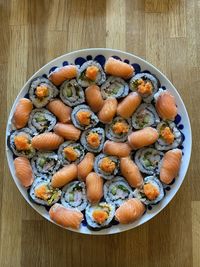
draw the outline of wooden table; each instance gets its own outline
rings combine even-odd
[[[4,267],[21,266],[79,266],[96,267],[112,266],[119,267],[138,266],[159,267],[176,266],[196,267],[200,266],[200,165],[199,161],[200,145],[199,139],[200,133],[200,88],[199,84],[200,62],[200,0],[194,0],[102,0],[90,1],[80,0],[64,1],[20,0],[4,1],[0,0],[0,62],[1,92],[0,105],[1,129],[0,172],[0,231],[1,235],[0,266]],[[27,204],[18,191],[11,177],[5,157],[4,146],[4,136],[7,117],[14,100],[25,81],[39,68],[55,57],[74,50],[91,47],[106,47],[119,49],[133,53],[149,61],[167,75],[177,88],[185,103],[191,119],[193,134],[193,150],[190,167],[185,180],[180,190],[166,209],[149,222],[142,226],[127,232],[110,236],[87,236],[65,231],[46,221],[42,218]]]

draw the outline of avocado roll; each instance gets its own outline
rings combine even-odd
[[[106,182],[104,185],[104,195],[106,202],[113,204],[117,207],[118,207],[126,200],[133,197],[133,192],[131,188],[128,184],[123,177],[119,177],[119,176],[111,180]]]
[[[85,215],[86,213],[86,220],[89,228],[93,229],[94,230],[99,230],[103,228],[109,227],[109,226],[111,222],[114,217],[115,211],[115,206],[111,204],[104,202],[99,202],[101,203],[91,205],[89,204],[86,208]]]
[[[60,90],[60,97],[65,104],[71,107],[78,105],[84,102],[85,102],[85,98],[83,90],[80,86],[75,79],[72,79],[74,80],[66,81],[61,85]]]
[[[92,152],[96,153],[101,151],[103,148],[104,143],[105,139],[105,136],[104,129],[99,127],[98,128],[94,128],[90,129],[87,130],[82,133],[80,141],[84,148],[89,151]]]
[[[76,143],[72,141],[67,141],[60,145],[59,149],[58,150],[58,156],[63,165],[67,165],[73,163],[78,164],[83,158],[85,154],[84,149],[79,143]]]
[[[101,87],[101,92],[104,99],[108,98],[109,97],[121,98],[127,96],[129,92],[129,87],[127,83],[121,78],[112,76],[110,76]]]
[[[147,205],[152,204],[156,204],[162,200],[164,196],[164,192],[163,187],[160,181],[154,176],[148,176],[144,178],[144,184],[142,188],[140,189],[135,189],[133,193],[134,197],[138,199],[142,202]]]
[[[143,99],[144,102],[149,103],[153,100],[154,94],[158,91],[159,83],[158,79],[154,76],[148,73],[137,73],[130,81],[130,87],[132,91],[135,91],[139,93]]]
[[[85,62],[80,68],[79,70],[79,74],[77,80],[81,87],[87,87],[93,84],[95,84],[100,85],[104,83],[106,79],[106,76],[101,66],[98,62],[90,60],[90,61]]]
[[[58,95],[58,90],[47,78],[41,77],[36,77],[38,78],[33,79],[30,85],[29,93],[29,97],[32,102],[37,108],[41,108],[48,104],[50,100]]]
[[[31,143],[31,142],[33,135],[32,131],[28,128],[22,128],[22,129],[14,131],[11,133],[8,140],[9,146],[13,153],[17,156],[23,156],[27,158],[32,158],[35,154],[36,152]]]
[[[181,133],[176,126],[174,122],[168,121],[161,121],[157,126],[157,130],[159,134],[159,137],[156,143],[155,144],[156,149],[166,151],[164,150],[168,150],[176,148],[182,143],[182,135]]]
[[[135,162],[140,170],[141,172],[149,174],[159,174],[160,170],[161,162],[164,155],[164,153],[153,148],[144,148],[137,150],[137,152],[135,154]]]
[[[141,104],[134,113],[132,117],[132,124],[133,128],[138,129],[142,129],[146,127],[152,126],[155,127],[160,121],[160,120],[156,111],[153,105],[149,104]]]
[[[71,116],[72,121],[75,127],[80,128],[78,129],[85,130],[94,127],[99,121],[98,117],[94,114],[94,112],[88,107],[90,106],[84,105],[78,105],[80,106],[76,106],[73,110]]]
[[[94,168],[95,172],[105,179],[107,180],[111,180],[118,172],[119,166],[119,160],[117,157],[113,156],[111,156],[103,154],[99,154],[99,155],[95,157]]]
[[[88,203],[86,195],[86,191],[85,184],[84,182],[77,181],[73,181],[68,184],[62,189],[61,202],[62,205],[68,208],[75,208],[81,211],[83,211],[86,207]]]
[[[124,142],[126,141],[128,136],[131,132],[132,128],[130,119],[125,119],[119,116],[118,116],[113,119],[113,120],[110,124],[106,124],[105,129],[106,136],[109,140],[117,142]]]

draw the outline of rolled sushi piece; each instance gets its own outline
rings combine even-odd
[[[48,104],[50,100],[58,95],[58,90],[47,78],[41,77],[36,77],[38,78],[33,79],[30,85],[29,93],[29,97],[32,102],[37,108],[41,108]]]
[[[123,142],[127,141],[127,138],[128,136],[131,132],[132,127],[131,126],[131,122],[129,119],[125,119],[119,116],[118,116],[113,119],[113,120],[110,124],[106,124],[105,128],[106,136],[109,140],[117,142]]]
[[[73,163],[78,164],[83,158],[85,154],[84,149],[79,143],[76,143],[72,141],[67,141],[60,145],[59,149],[58,150],[58,156],[63,165],[67,165]]]
[[[127,83],[121,78],[112,76],[110,76],[101,87],[101,93],[104,99],[108,98],[109,97],[121,98],[127,96],[129,91],[129,87]]]
[[[61,202],[62,205],[68,208],[79,209],[77,210],[83,211],[86,207],[88,203],[86,195],[86,192],[85,183],[80,181],[73,181],[68,184],[62,189]]]
[[[132,117],[132,126],[136,129],[142,129],[146,127],[151,126],[155,127],[160,121],[160,120],[156,111],[153,105],[149,104],[143,104],[138,107],[138,108],[134,113]]]
[[[28,128],[24,128],[19,130],[13,131],[9,137],[8,143],[10,148],[15,155],[18,156],[23,156],[27,158],[32,158],[35,154],[36,152],[31,143],[33,135],[32,131]]]
[[[133,193],[134,197],[138,199],[142,202],[147,205],[152,204],[156,204],[162,200],[164,196],[164,192],[163,187],[160,181],[154,176],[148,176],[144,178],[144,183],[143,188],[139,189],[135,189]]]
[[[85,98],[83,90],[80,86],[75,79],[72,79],[74,80],[66,81],[61,85],[60,90],[60,97],[64,103],[71,107],[76,106],[84,102],[85,102]]]
[[[130,88],[134,91],[138,92],[141,96],[142,97],[144,102],[149,103],[153,100],[154,94],[158,91],[159,85],[159,83],[157,79],[152,75],[148,73],[137,73],[130,81]]]
[[[104,143],[105,139],[105,133],[103,128],[97,127],[99,128],[95,128],[89,129],[87,130],[82,133],[80,141],[84,148],[89,151],[92,152],[96,153],[100,152],[103,148]]]
[[[50,206],[59,201],[62,191],[57,188],[53,188],[50,183],[50,181],[46,176],[42,176],[35,179],[31,187],[30,192],[30,196],[32,200],[36,203],[41,205]]]
[[[90,106],[84,105],[80,105],[76,107],[75,107],[72,112],[71,117],[73,123],[75,127],[80,128],[78,129],[85,130],[94,127],[99,121],[98,117],[92,111],[89,107]]]
[[[77,80],[79,84],[83,87],[87,87],[93,84],[95,84],[100,85],[104,83],[106,79],[106,76],[101,66],[98,62],[90,60],[90,61],[85,62],[80,68],[79,70],[79,74]]]
[[[53,152],[37,152],[35,156],[31,159],[31,164],[33,171],[36,176],[43,175],[48,175],[46,176],[53,175],[60,167],[61,163],[58,157],[57,153]]]
[[[124,179],[123,177],[118,177],[120,176],[116,177],[110,181],[107,181],[104,185],[104,195],[106,202],[113,204],[117,207],[118,207],[128,199],[132,198],[133,196],[133,192],[131,188],[128,184]]]
[[[56,123],[56,117],[51,112],[44,108],[40,108],[42,109],[35,109],[31,112],[30,117],[28,122],[28,126],[33,132],[38,133],[50,132],[52,130]]]
[[[153,148],[144,148],[137,150],[137,152],[135,154],[135,162],[141,172],[146,173],[151,175],[155,174],[159,174],[161,165],[161,162],[164,155],[164,153]]]
[[[109,156],[105,154],[99,154],[99,155],[95,157],[94,167],[94,171],[102,177],[107,180],[111,180],[118,172],[119,166],[119,160],[118,158],[113,156]]]
[[[156,149],[165,151],[168,150],[176,148],[182,143],[182,135],[181,133],[176,126],[174,122],[168,121],[161,121],[157,126],[157,130],[159,134],[159,137],[156,143],[155,144]]]
[[[101,203],[90,205],[89,204],[86,208],[85,215],[86,213],[86,220],[89,228],[93,229],[94,230],[99,230],[103,228],[107,228],[111,222],[115,214],[115,206],[109,203],[103,202],[99,202]]]

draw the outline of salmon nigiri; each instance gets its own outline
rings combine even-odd
[[[86,179],[87,197],[89,201],[93,204],[99,202],[101,198],[103,195],[103,180],[99,175],[94,172],[91,172],[86,178]]]
[[[60,136],[56,134],[51,132],[46,132],[48,133],[43,133],[38,135],[34,137],[33,136],[32,142],[32,146],[35,148],[39,150],[48,151],[57,149],[64,141],[64,139]]]
[[[134,149],[138,149],[143,147],[148,146],[156,142],[159,136],[159,135],[156,129],[151,127],[146,127],[146,128],[133,132],[128,136],[128,141],[130,146]]]
[[[119,157],[125,157],[129,156],[130,152],[131,152],[131,148],[127,143],[123,143],[111,141],[106,141],[104,145],[103,152],[106,154]]]
[[[60,100],[58,99],[56,99],[52,101],[47,105],[48,110],[52,112],[58,119],[60,122],[65,123],[69,123],[71,119],[71,115],[72,109],[66,105]]]
[[[117,114],[126,119],[132,116],[132,115],[137,108],[140,104],[142,100],[141,96],[136,92],[132,92],[119,103],[117,109]]]
[[[18,157],[14,160],[15,172],[17,177],[21,183],[24,187],[30,187],[28,186],[32,185],[34,179],[33,176],[32,168],[30,162],[27,158],[23,157]]]
[[[124,177],[132,187],[137,188],[141,187],[143,184],[143,178],[137,166],[130,158],[131,157],[125,157],[120,159],[120,168],[121,172]]]
[[[85,156],[83,160],[79,163],[77,167],[78,167],[78,178],[79,178],[84,181],[85,181],[86,178],[88,174],[92,171],[94,163],[94,154],[93,154],[89,152],[85,155]]]
[[[161,166],[160,173],[160,179],[163,183],[168,184],[170,184],[174,178],[178,175],[180,167],[182,156],[182,151],[179,149],[174,149],[165,153]]]
[[[13,117],[13,122],[16,128],[19,129],[24,127],[27,123],[29,119],[30,114],[33,108],[33,104],[32,103],[29,99],[25,98],[21,98],[18,103],[15,110]]]
[[[139,199],[133,198],[132,198],[123,203],[116,211],[115,213],[115,217],[120,223],[125,224],[131,223],[135,221],[140,218],[143,214],[145,210],[145,206],[144,205]]]
[[[74,164],[70,164],[66,166],[65,166],[54,174],[51,181],[51,185],[55,188],[59,188],[65,185],[76,178],[77,178],[77,166]]]
[[[100,88],[96,85],[92,85],[88,87],[85,91],[86,100],[88,104],[92,110],[93,112],[97,112],[100,111],[103,106],[104,102],[104,101],[101,94]]]
[[[103,123],[110,123],[115,115],[117,110],[117,106],[118,102],[117,102],[116,98],[109,97],[111,98],[107,98],[104,102],[104,104],[101,110],[99,111],[98,116],[99,120]]]
[[[78,140],[80,137],[81,131],[75,127],[73,126],[75,125],[69,124],[57,123],[54,127],[53,129],[55,133],[59,135],[65,139],[68,140]]]
[[[120,77],[126,79],[130,78],[134,73],[134,69],[131,65],[121,61],[112,57],[111,57],[106,61],[104,69],[106,73],[115,76]]]
[[[73,65],[68,65],[63,67],[57,68],[52,72],[50,73],[48,77],[51,82],[55,85],[58,86],[60,85],[66,80],[74,78],[77,76],[78,72],[77,66]]]
[[[76,229],[80,228],[80,224],[83,219],[83,215],[80,211],[76,210],[73,210],[65,207],[60,204],[56,203],[50,208],[49,213],[51,219],[58,224],[64,227],[70,227]]]

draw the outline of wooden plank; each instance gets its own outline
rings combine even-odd
[[[193,267],[197,267],[200,266],[200,230],[199,232],[200,226],[200,202],[198,201],[192,201],[191,208],[192,206],[192,238],[193,256]]]

